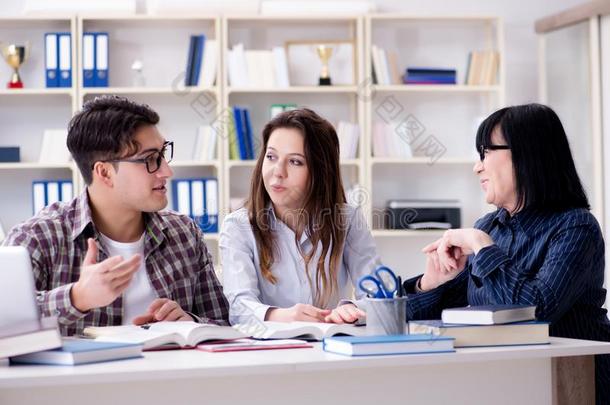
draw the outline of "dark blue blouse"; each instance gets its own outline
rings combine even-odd
[[[474,226],[490,235],[495,244],[481,249],[478,254],[469,257],[465,270],[454,279],[431,291],[415,294],[414,286],[419,276],[406,281],[405,286],[409,296],[407,312],[409,319],[439,319],[443,308],[471,305],[502,304],[520,304],[537,305],[536,313],[538,320],[551,322],[550,333],[554,336],[593,340],[610,341],[610,323],[603,305],[607,291],[603,288],[604,276],[604,243],[599,225],[593,215],[586,209],[575,209],[552,213],[528,209],[519,212],[511,217],[505,209],[499,209],[478,220]],[[598,395],[601,384],[610,391],[610,356],[597,356],[596,363]]]

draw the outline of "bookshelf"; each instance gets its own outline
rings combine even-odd
[[[504,103],[504,74],[502,21],[495,17],[464,17],[372,14],[360,17],[204,15],[134,16],[100,15],[58,16],[0,19],[0,36],[20,41],[29,39],[36,49],[21,71],[27,89],[19,91],[0,89],[0,144],[8,146],[18,142],[22,149],[22,163],[0,163],[0,185],[14,193],[14,197],[0,201],[0,221],[6,230],[31,216],[31,208],[22,202],[31,200],[31,182],[35,179],[73,178],[76,194],[84,187],[75,165],[42,165],[36,162],[43,128],[65,128],[71,116],[86,101],[103,94],[119,94],[150,105],[162,116],[159,128],[166,138],[176,142],[174,160],[171,164],[174,179],[192,177],[218,177],[220,220],[246,197],[255,160],[229,160],[229,139],[226,132],[217,140],[216,159],[208,162],[194,161],[192,154],[197,128],[202,125],[216,123],[234,105],[249,107],[255,136],[259,136],[269,117],[269,106],[276,103],[291,103],[312,108],[335,124],[340,120],[357,123],[361,130],[356,158],[340,161],[345,188],[359,188],[356,194],[369,221],[382,259],[405,277],[422,272],[425,259],[419,249],[442,235],[442,231],[389,230],[383,227],[383,210],[387,200],[403,198],[457,198],[463,207],[462,225],[469,226],[488,209],[471,168],[478,159],[473,147],[476,122]],[[294,41],[326,42],[330,40],[350,41],[354,46],[354,80],[353,84],[326,86],[295,85],[285,88],[231,86],[229,82],[227,54],[235,44],[243,43],[246,50],[269,49]],[[433,162],[426,155],[404,159],[373,156],[372,145],[373,124],[379,119],[379,106],[389,98],[398,102],[405,111],[415,116],[426,126],[426,135],[434,135],[447,150]],[[377,85],[370,82],[372,71],[371,47],[376,44],[398,52],[400,69],[409,66],[442,66],[458,68],[458,85]],[[73,44],[73,87],[68,89],[44,89],[43,34],[49,31],[71,31]],[[208,88],[182,86],[190,35],[201,33],[218,41],[216,85]],[[109,33],[109,88],[82,87],[82,32],[100,31]],[[483,86],[463,85],[468,52],[478,49],[496,49],[501,56],[497,84]],[[142,60],[145,86],[135,86],[131,64],[136,59]],[[205,236],[214,259],[218,259],[218,234]],[[8,80],[9,68],[2,62],[0,66],[0,80]],[[27,133],[27,137],[14,137],[15,133]]]

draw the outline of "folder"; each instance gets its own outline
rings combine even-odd
[[[95,35],[92,33],[83,33],[83,53],[82,57],[83,71],[83,87],[95,87]]]
[[[46,182],[46,198],[45,205],[48,205],[47,206],[60,201],[60,194],[59,183],[55,181],[50,181]]]
[[[239,152],[239,160],[247,160],[248,156],[245,138],[245,127],[243,122],[242,109],[238,107],[233,107],[233,113],[235,125],[236,138],[238,146]]]
[[[33,214],[36,214],[46,206],[46,186],[44,181],[34,181],[32,184],[32,194]]]
[[[207,217],[205,207],[205,202],[204,180],[191,180],[191,218],[202,228],[207,222]]]
[[[198,86],[204,50],[205,39],[205,35],[197,35],[196,38],[195,56],[193,62],[194,63],[192,72],[191,83],[192,86]]]
[[[252,128],[249,110],[246,108],[242,109],[243,115],[243,119],[245,132],[244,137],[246,141],[246,145],[247,149],[248,159],[255,159],[255,152],[256,154],[255,148]]]
[[[72,54],[71,43],[71,33],[58,33],[58,38],[59,42],[58,46],[59,62],[59,87],[72,87],[72,62],[71,58]]]
[[[181,214],[189,216],[191,215],[190,196],[190,182],[187,180],[173,180],[173,202],[174,210]]]
[[[48,88],[54,88],[59,87],[58,70],[58,37],[57,33],[46,33],[45,36],[45,64],[46,86]]]
[[[64,181],[60,182],[60,201],[65,202],[70,202],[73,198],[73,186],[71,181]]]
[[[205,182],[205,197],[206,199],[205,206],[207,218],[207,226],[203,230],[209,233],[218,233],[218,183],[217,179],[213,178],[208,178]]]
[[[108,79],[108,33],[95,33],[95,87],[108,87],[109,80]]]

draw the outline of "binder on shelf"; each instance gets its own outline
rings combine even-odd
[[[37,214],[43,208],[56,202],[69,202],[73,197],[73,186],[71,180],[56,180],[50,181],[40,180],[32,181],[32,193],[33,215]]]
[[[58,33],[45,33],[45,78],[47,88],[55,88],[59,87],[58,68]]]
[[[193,62],[194,64],[192,72],[191,81],[191,86],[198,86],[199,82],[199,77],[200,75],[205,42],[205,35],[197,35],[196,38],[195,56]]]
[[[95,87],[95,35],[92,33],[87,33],[87,32],[83,34],[83,53],[82,57],[83,71],[83,87]]]
[[[109,83],[108,70],[108,33],[100,32],[102,33],[95,33],[95,82],[94,80],[95,87],[108,87]]]
[[[244,135],[246,146],[247,154],[247,158],[251,160],[255,158],[255,148],[253,136],[249,110],[246,108],[242,109],[244,129]]]
[[[239,152],[239,159],[244,160],[248,160],[248,155],[245,140],[245,127],[243,122],[242,109],[239,107],[233,106],[233,113],[235,124],[235,128],[237,144]]]
[[[59,78],[58,83],[59,87],[72,87],[72,60],[71,33],[58,33],[58,51],[59,73]]]
[[[195,178],[193,179],[180,179],[172,180],[173,209],[179,213],[188,216],[193,219],[202,230],[207,233],[218,233],[218,183],[216,178]]]

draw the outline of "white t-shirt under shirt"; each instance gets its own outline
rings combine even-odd
[[[123,293],[123,316],[122,321],[123,325],[131,324],[133,319],[138,316],[145,314],[151,303],[158,297],[151,284],[145,268],[145,261],[142,259],[139,269],[134,275],[128,287]],[[144,233],[137,242],[124,243],[115,241],[102,234],[100,234],[102,240],[107,250],[108,257],[118,256],[122,256],[124,260],[128,260],[136,254],[140,254],[144,260]]]

